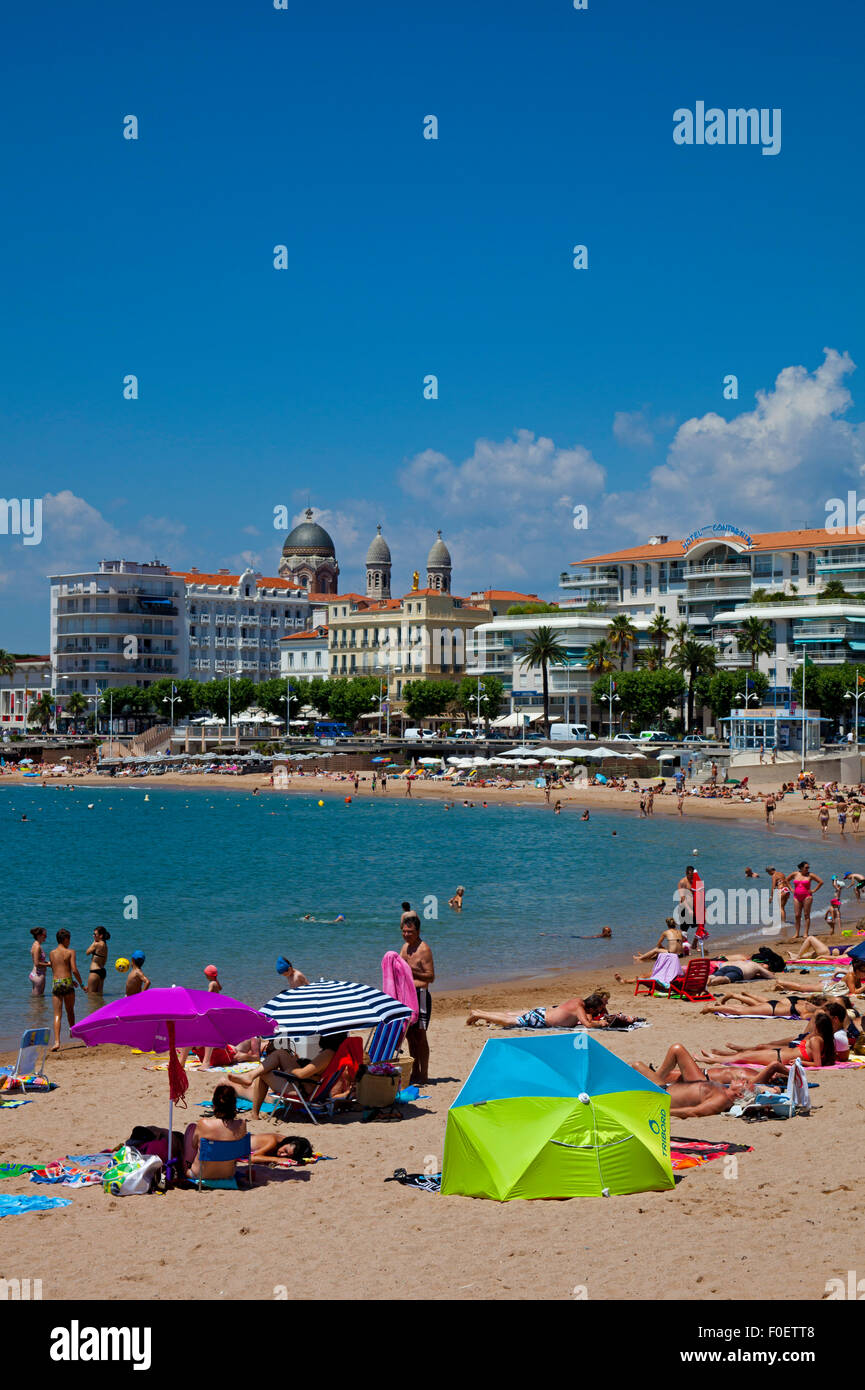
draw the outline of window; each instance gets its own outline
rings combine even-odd
[[[652,570],[651,565],[648,564],[644,566],[644,589],[647,594],[652,593]]]
[[[638,571],[636,565],[631,565],[630,570],[630,590],[631,596],[636,596],[638,588]]]
[[[799,575],[799,557],[798,553],[794,553],[791,555],[790,568],[791,577],[797,578]]]
[[[812,585],[815,581],[816,563],[815,558],[815,554],[812,552],[807,552],[807,582]]]
[[[668,581],[668,569],[666,561],[659,564],[659,592],[663,594],[667,593]]]

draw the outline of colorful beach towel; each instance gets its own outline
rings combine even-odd
[[[865,1066],[865,1057],[855,1058],[842,1062],[837,1062],[829,1066],[814,1067],[810,1066],[805,1069],[807,1075],[816,1070],[851,1069],[860,1069]],[[728,1061],[743,1069],[762,1070],[763,1064],[741,1062],[732,1055]]]
[[[0,1218],[28,1212],[45,1210],[71,1206],[70,1199],[51,1197],[45,1195],[27,1195],[23,1196],[2,1194],[0,1198]]]
[[[17,1092],[41,1092],[56,1089],[57,1083],[51,1081],[46,1077],[40,1074],[27,1074],[19,1075],[8,1073],[0,1077],[0,1093],[7,1094]]]
[[[5,1163],[0,1165],[0,1179],[20,1177],[27,1176],[32,1170],[34,1165],[21,1164],[15,1163]]]
[[[731,1154],[754,1152],[751,1146],[720,1141],[690,1140],[671,1137],[670,1146],[672,1169],[677,1172],[704,1165],[709,1162]]]
[[[55,1160],[48,1164],[32,1170],[29,1175],[30,1181],[39,1184],[59,1184],[75,1187],[91,1185],[101,1185],[104,1175],[110,1165],[107,1161],[103,1169],[97,1170],[68,1163],[61,1160]]]
[[[32,1103],[32,1097],[11,1096],[13,1097],[0,1096],[0,1109],[10,1109],[27,1104]]]

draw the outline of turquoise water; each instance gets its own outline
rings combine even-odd
[[[857,867],[858,847],[840,852],[811,838],[726,822],[660,818],[640,821],[635,813],[595,812],[586,824],[572,811],[555,817],[548,808],[503,806],[445,809],[439,802],[367,797],[346,805],[343,794],[327,795],[322,809],[314,795],[107,785],[103,787],[0,788],[5,870],[2,894],[0,1044],[7,1046],[26,1028],[51,1017],[51,999],[32,1001],[28,982],[30,926],[47,927],[51,949],[59,926],[69,927],[85,981],[84,951],[97,924],[111,931],[106,999],[122,993],[123,977],[112,969],[115,958],[141,948],[146,954],[145,970],[154,984],[204,987],[203,966],[216,963],[225,990],[258,1005],[278,991],[275,958],[284,953],[311,978],[350,978],[379,985],[381,954],[400,945],[400,903],[407,898],[424,916],[424,899],[438,898],[438,918],[424,920],[424,935],[433,947],[439,987],[628,959],[633,950],[654,944],[685,864],[694,860],[709,885],[745,887],[744,865],[760,870],[773,860],[786,869],[809,853],[814,871],[827,879],[833,870]],[[573,934],[596,932],[605,924],[615,931],[612,943],[575,940]],[[463,914],[450,912],[446,901],[459,883],[467,889]],[[345,913],[345,924],[300,922],[303,913],[326,919]],[[138,920],[124,920],[130,895],[137,900]]]

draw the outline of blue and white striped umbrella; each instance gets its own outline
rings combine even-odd
[[[274,1020],[281,1032],[296,1037],[347,1031],[411,1017],[411,1010],[389,995],[367,985],[337,981],[320,981],[302,987],[281,992],[261,1008],[260,1013]]]

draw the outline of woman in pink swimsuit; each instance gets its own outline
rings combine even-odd
[[[804,913],[805,929],[803,935],[810,935],[810,918],[813,895],[823,884],[823,880],[811,873],[809,863],[801,860],[796,871],[790,875],[788,880],[793,889],[795,914],[795,935],[793,939],[798,939]]]

